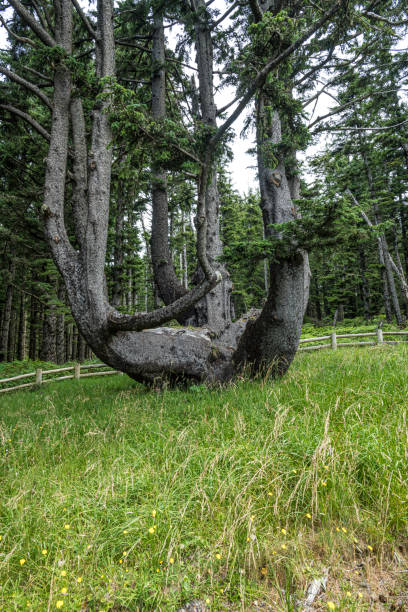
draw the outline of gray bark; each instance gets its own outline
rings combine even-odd
[[[24,292],[21,292],[19,308],[19,325],[18,336],[17,355],[17,359],[21,361],[25,360],[26,354],[26,346],[27,326],[26,303],[26,297]],[[22,277],[22,282],[24,285],[24,279],[25,275],[23,270]]]
[[[270,287],[266,303],[259,317],[254,321],[250,321],[239,343],[234,359],[237,364],[249,363],[257,369],[269,367],[274,374],[282,374],[287,370],[297,351],[304,315],[306,310],[309,292],[310,272],[307,253],[300,251],[290,258],[270,265]],[[287,178],[284,160],[279,158],[276,166],[271,168],[269,152],[270,146],[279,144],[282,138],[280,118],[276,110],[270,118],[265,116],[265,105],[262,93],[258,98],[257,107],[257,127],[258,171],[261,195],[261,205],[266,236],[273,236],[279,239],[279,235],[271,225],[292,221],[297,215],[291,195],[291,187],[294,196],[298,196],[298,184],[294,178],[291,186]]]
[[[231,323],[231,299],[232,285],[227,270],[218,260],[222,254],[223,248],[220,234],[219,215],[220,202],[215,168],[211,167],[209,174],[206,178],[208,182],[205,191],[205,211],[207,255],[211,267],[222,275],[222,281],[215,286],[195,308],[196,314],[196,321],[199,326],[206,325],[216,333],[220,333]],[[210,128],[217,129],[217,110],[214,98],[213,69],[213,49],[210,23],[204,0],[195,0],[195,21],[196,43],[201,121]],[[198,271],[197,277],[201,280],[202,272]],[[197,224],[201,222],[198,213]]]
[[[58,289],[58,299],[60,303],[59,307],[59,311],[57,315],[56,328],[56,359],[58,364],[63,364],[66,358],[65,339],[65,316],[63,310],[63,305],[65,301],[65,288],[61,280],[59,280]]]
[[[151,250],[152,263],[155,281],[160,296],[166,305],[171,303],[186,294],[186,290],[178,279],[174,268],[170,251],[169,238],[167,179],[166,174],[159,163],[154,163],[152,170],[152,206],[153,210],[152,219]],[[152,85],[152,116],[155,121],[162,121],[166,116],[166,82],[165,59],[165,40],[162,14],[156,10],[154,17],[154,23],[152,53],[153,68]]]
[[[123,291],[122,286],[122,281],[124,257],[123,231],[124,229],[124,201],[123,186],[121,180],[118,183],[118,190],[116,204],[116,209],[114,247],[114,256],[112,276],[113,283],[112,292],[112,304],[116,309],[122,305],[122,295]]]
[[[6,292],[6,296],[2,320],[1,340],[0,351],[0,361],[7,361],[8,356],[8,352],[10,328],[14,290],[13,284],[15,279],[15,275],[16,267],[14,259],[10,265]]]

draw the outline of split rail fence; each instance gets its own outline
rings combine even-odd
[[[384,339],[384,336],[404,336],[408,337],[408,331],[384,331],[380,328],[375,332],[366,332],[351,334],[336,334],[334,331],[331,335],[309,338],[300,340],[300,345],[328,340],[331,342],[307,347],[300,346],[298,350],[301,351],[310,351],[324,349],[328,348],[334,350],[341,347],[362,346],[372,346],[384,344],[388,344],[393,345],[407,342],[407,340],[388,340]],[[371,337],[376,339],[373,341],[367,341],[338,342],[338,339],[351,338],[361,338],[364,337]]]
[[[309,351],[325,349],[329,349],[336,350],[341,347],[364,346],[372,346],[384,344],[398,344],[408,342],[408,331],[384,331],[380,329],[375,332],[371,332],[351,334],[336,334],[335,332],[329,335],[304,339],[300,339],[300,344],[299,351]],[[38,369],[34,372],[23,374],[8,378],[0,379],[0,384],[7,384],[29,378],[34,378],[34,381],[0,389],[0,393],[12,391],[40,385],[50,382],[55,382],[70,379],[79,379],[98,376],[105,376],[123,373],[116,370],[105,370],[98,372],[93,372],[83,373],[84,370],[107,368],[108,366],[102,363],[92,364],[80,364],[78,363],[73,366],[48,370]],[[348,339],[361,338],[366,337],[376,338],[372,341],[364,341],[338,342],[338,339]],[[44,379],[44,376],[52,374],[58,374],[64,372],[73,372],[73,374]],[[407,340],[386,340],[383,336],[406,336]],[[315,345],[316,342],[321,342],[326,340],[331,341],[328,343]],[[313,343],[313,346],[307,347],[301,346],[308,343]]]
[[[34,372],[18,375],[10,378],[0,379],[0,384],[4,384],[29,378],[36,378],[33,382],[26,383],[15,386],[0,389],[0,393],[41,385],[50,382],[55,382],[70,379],[79,379],[98,376],[103,376],[117,374],[123,374],[122,372],[115,370],[106,370],[99,372],[82,373],[83,370],[105,368],[109,367],[107,365],[102,363],[92,364],[80,364],[78,363],[72,366],[47,370],[38,369]],[[63,372],[69,372],[73,372],[73,374],[61,376],[56,378],[51,378],[43,379],[45,375],[62,373]]]

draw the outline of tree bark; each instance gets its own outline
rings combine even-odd
[[[360,273],[361,291],[363,301],[363,305],[364,319],[368,322],[370,318],[370,295],[369,288],[366,275],[366,261],[364,251],[364,249],[360,249],[359,254]]]
[[[170,251],[169,240],[169,218],[167,184],[167,177],[159,162],[154,162],[152,170],[152,215],[151,254],[155,283],[161,298],[166,305],[185,295],[186,290],[180,282],[174,268]],[[152,52],[153,69],[152,84],[152,115],[154,120],[158,122],[163,121],[166,116],[166,82],[165,59],[165,42],[163,22],[163,16],[160,11],[155,9]]]
[[[65,288],[61,280],[59,280],[58,289],[58,299],[60,303],[58,307],[59,311],[57,315],[56,322],[56,360],[58,364],[64,364],[66,359],[65,334],[65,316],[63,310],[64,305],[65,301]]]
[[[112,294],[112,304],[115,308],[119,308],[122,304],[122,283],[124,254],[123,252],[124,246],[123,241],[124,219],[124,188],[122,181],[118,181],[118,188],[116,202],[115,234],[114,239],[114,261],[112,277],[113,281]]]
[[[14,288],[13,284],[15,279],[16,267],[15,261],[12,259],[9,269],[5,303],[3,313],[3,319],[1,335],[0,356],[0,361],[7,361],[8,357],[8,353],[10,329],[12,310],[12,306],[14,294]]]
[[[273,374],[281,375],[288,369],[297,351],[304,315],[306,310],[309,292],[310,272],[307,253],[300,251],[290,258],[270,265],[270,287],[266,303],[258,319],[249,322],[239,342],[237,352],[234,358],[236,364],[249,363],[251,367],[259,370],[268,366]],[[282,141],[281,120],[276,110],[270,118],[265,115],[265,102],[262,94],[258,97],[257,108],[257,131],[258,171],[261,195],[261,206],[266,236],[281,237],[271,225],[292,221],[297,215],[292,199],[283,159],[278,159],[278,163],[272,168],[267,152],[271,146],[277,145]],[[292,185],[292,193],[296,194],[298,186]]]
[[[222,279],[195,307],[196,325],[201,326],[206,325],[219,335],[231,322],[231,299],[232,285],[227,270],[219,261],[223,251],[220,233],[219,215],[220,201],[217,183],[216,169],[212,167],[208,180],[205,199],[207,257],[212,268],[221,274]],[[217,125],[217,110],[214,99],[213,66],[213,47],[211,35],[211,28],[205,0],[196,0],[195,21],[196,45],[199,87],[199,93],[201,112],[202,123],[215,131]],[[196,281],[202,278],[202,273],[198,270],[196,277]]]
[[[57,324],[56,307],[55,303],[49,303],[45,309],[44,314],[42,332],[42,340],[40,354],[40,360],[48,362],[57,362],[56,349],[56,338]]]
[[[20,297],[19,314],[19,331],[18,336],[17,357],[19,361],[24,361],[26,357],[26,349],[27,327],[26,299],[26,295],[22,292]]]

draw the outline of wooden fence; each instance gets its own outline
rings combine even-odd
[[[367,332],[351,334],[336,334],[334,331],[331,335],[309,338],[300,340],[300,344],[320,342],[327,340],[331,342],[307,347],[300,346],[298,350],[301,351],[307,351],[318,350],[328,348],[335,350],[341,347],[362,346],[372,346],[384,344],[393,344],[406,343],[408,339],[406,340],[388,340],[384,339],[384,336],[404,336],[408,337],[408,331],[384,331],[380,328],[375,332]],[[364,337],[375,338],[375,341],[351,342],[338,342],[338,339],[349,338],[362,338]]]
[[[18,375],[10,378],[0,379],[0,384],[4,384],[29,378],[35,378],[35,381],[1,389],[0,388],[0,393],[31,387],[35,385],[41,385],[45,383],[71,379],[77,379],[98,376],[103,376],[117,374],[121,374],[123,373],[116,370],[109,370],[98,372],[82,373],[83,370],[103,368],[107,368],[108,366],[102,363],[83,365],[78,363],[73,366],[46,370],[38,369],[34,372]],[[44,379],[43,376],[51,374],[56,374],[63,372],[73,372],[73,374]]]
[[[314,343],[329,340],[329,343],[315,345],[308,347],[300,346],[298,351],[310,351],[331,348],[329,349],[335,350],[342,347],[361,346],[372,346],[384,344],[398,344],[408,342],[408,331],[383,331],[380,329],[375,332],[370,332],[351,334],[336,334],[334,331],[331,335],[309,338],[300,340],[300,345]],[[41,385],[45,383],[71,379],[76,379],[117,374],[123,373],[115,370],[106,370],[99,372],[81,373],[84,370],[107,368],[106,364],[101,363],[84,365],[78,363],[73,366],[48,370],[38,369],[34,372],[18,375],[10,378],[0,379],[0,384],[6,384],[28,378],[34,378],[34,381],[0,389],[0,393]],[[338,339],[351,338],[361,338],[363,337],[375,338],[375,341],[351,342],[338,342]],[[73,372],[73,374],[44,379],[43,376],[53,374],[63,373],[61,372]],[[385,340],[383,336],[406,336],[407,340]]]

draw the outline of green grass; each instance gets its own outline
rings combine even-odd
[[[293,610],[313,577],[330,567],[328,589],[317,609],[327,610],[327,601],[334,601],[337,610],[385,610],[407,588],[408,458],[407,404],[408,390],[408,349],[405,345],[299,354],[288,374],[281,381],[240,381],[222,390],[196,386],[188,390],[148,391],[124,376],[53,383],[33,391],[0,395],[0,610],[31,609],[37,611],[55,610],[58,601],[64,601],[62,610],[178,610],[183,603],[196,599],[207,600],[210,610],[252,610],[254,600],[271,605],[273,610]],[[370,589],[381,584],[389,604],[377,608],[369,601]]]

